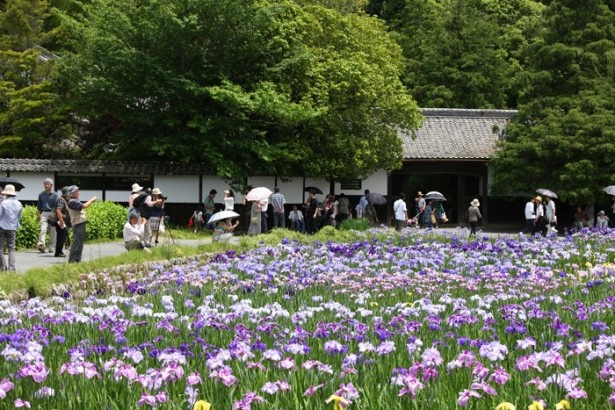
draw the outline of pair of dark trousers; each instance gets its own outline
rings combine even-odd
[[[84,244],[86,237],[86,221],[72,226],[73,234],[73,240],[70,249],[68,263],[81,262]]]
[[[16,258],[16,230],[7,230],[0,228],[0,270],[5,270],[16,271],[16,266],[15,262]],[[9,254],[8,257],[8,266],[6,263],[4,256],[4,248],[6,242]]]
[[[280,213],[275,210],[273,212],[273,222],[274,228],[285,228],[285,214],[284,212]]]
[[[529,234],[533,234],[534,228],[535,219],[533,218],[531,219],[526,219],[526,227],[524,231],[524,233]]]
[[[57,257],[62,256],[63,252],[63,248],[68,234],[68,228],[65,226],[63,230],[59,225],[59,223],[55,223],[56,237],[56,244],[54,256]]]

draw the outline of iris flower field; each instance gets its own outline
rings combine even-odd
[[[562,237],[513,236],[468,240],[465,228],[435,235],[408,229],[400,234],[383,228],[356,233],[356,240],[350,243],[284,241],[276,246],[263,245],[242,254],[230,249],[208,260],[138,273],[88,275],[61,296],[14,303],[0,300],[0,409],[225,409],[500,409],[615,409],[615,231],[583,231]],[[90,294],[85,298],[72,297],[76,290]]]

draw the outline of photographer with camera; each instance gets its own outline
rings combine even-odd
[[[167,198],[163,194],[158,188],[154,188],[152,192],[152,200],[153,206],[150,214],[149,223],[151,235],[146,244],[151,244],[151,237],[155,235],[155,243],[158,243],[158,235],[162,229],[164,233],[163,225],[164,213],[164,203]]]
[[[148,188],[145,192],[141,192],[133,201],[133,207],[138,213],[144,226],[144,246],[151,247],[152,229],[151,230],[150,220],[155,207],[161,208],[163,201],[161,197],[161,192],[159,188],[154,188],[151,192]]]

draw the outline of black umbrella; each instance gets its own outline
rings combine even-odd
[[[429,191],[424,197],[425,200],[431,200],[442,201],[446,201],[446,199],[444,196],[444,195],[437,191]]]
[[[8,184],[10,184],[14,186],[16,191],[19,191],[25,188],[25,186],[15,178],[11,177],[0,177],[0,186],[4,187]]]
[[[310,192],[312,191],[318,194],[322,195],[323,193],[323,191],[317,187],[307,186],[304,188],[304,192]]]
[[[367,198],[368,202],[374,205],[383,205],[387,203],[387,198],[381,194],[377,193],[369,193]]]

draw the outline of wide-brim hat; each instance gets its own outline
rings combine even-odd
[[[542,197],[540,196],[536,196],[535,199],[536,201],[541,202],[542,202]]]
[[[70,196],[69,188],[68,186],[64,186],[61,190],[61,195],[64,197],[68,196],[69,194]]]
[[[138,183],[134,183],[132,186],[132,193],[134,193],[139,192],[143,190],[143,186],[142,188]]]
[[[11,184],[6,184],[1,194],[3,195],[16,196],[17,194],[15,188],[15,186]]]
[[[69,194],[71,195],[75,192],[79,191],[79,187],[76,185],[71,185],[68,189]]]
[[[158,188],[154,188],[152,191],[152,195],[161,195],[162,193],[160,189]]]
[[[478,199],[474,199],[471,201],[471,205],[475,207],[481,206],[480,205],[480,203]]]

